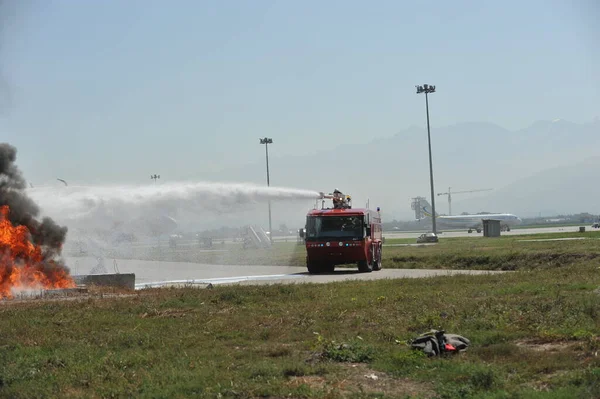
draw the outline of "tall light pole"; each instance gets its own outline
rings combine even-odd
[[[272,138],[268,138],[267,137],[263,138],[260,138],[260,145],[265,144],[266,160],[267,185],[268,187],[270,186],[269,167],[268,148],[268,144],[272,144],[273,142]],[[271,212],[271,202],[269,198],[268,202],[268,206],[269,228],[269,238],[272,244],[273,240],[272,237],[273,233],[272,229]]]
[[[428,138],[429,155],[430,177],[431,194],[432,212],[432,229],[434,234],[437,234],[436,225],[435,199],[434,194],[434,182],[433,178],[432,155],[431,149],[430,126],[429,118],[428,101],[428,93],[435,93],[435,86],[426,84],[422,86],[416,85],[417,94],[425,93],[426,101],[427,124]]]
[[[157,183],[157,179],[160,179],[160,175],[154,174],[155,175],[151,175],[150,177],[153,181],[154,180],[155,183]]]

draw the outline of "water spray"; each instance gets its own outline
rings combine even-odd
[[[154,213],[173,214],[186,211],[195,213],[222,212],[231,212],[246,209],[256,204],[270,200],[276,201],[280,200],[293,201],[321,198],[324,194],[316,191],[289,188],[260,186],[249,184],[236,184],[203,182],[189,183],[182,182],[159,185],[81,186],[45,187],[29,188],[28,193],[37,202],[44,213],[51,214],[61,220],[89,219],[95,217],[102,217],[119,220],[128,220],[134,215]]]
[[[315,200],[323,196],[321,192],[294,188],[270,187],[239,183],[187,182],[174,182],[165,184],[85,186],[70,185],[36,186],[27,190],[29,196],[37,202],[44,214],[50,214],[70,228],[69,242],[75,246],[82,245],[88,255],[97,258],[99,270],[93,270],[100,273],[102,260],[120,253],[129,252],[128,244],[121,245],[114,241],[119,232],[125,232],[137,235],[157,237],[167,234],[171,234],[184,223],[202,226],[212,217],[218,218],[223,222],[228,217],[245,214],[255,218],[257,205],[273,201],[299,202]]]

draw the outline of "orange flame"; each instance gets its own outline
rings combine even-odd
[[[76,286],[67,269],[53,260],[45,259],[41,247],[30,242],[30,232],[26,226],[13,226],[8,217],[10,210],[8,206],[0,206],[0,298],[13,298],[12,290],[16,288],[29,289],[70,288]]]

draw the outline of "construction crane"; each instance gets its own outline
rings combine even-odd
[[[456,194],[471,193],[477,192],[490,191],[494,189],[487,189],[469,190],[465,191],[451,192],[451,187],[448,187],[448,192],[442,193],[438,193],[437,196],[446,195],[447,195],[448,199],[449,211],[449,216],[452,216],[451,203],[452,194]]]

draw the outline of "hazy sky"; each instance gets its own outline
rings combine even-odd
[[[415,94],[414,84],[434,83],[439,91],[431,97],[431,114],[433,127],[467,121],[488,121],[513,129],[525,127],[536,120],[560,118],[583,123],[600,115],[600,28],[595,24],[600,17],[600,5],[594,0],[556,1],[376,1],[129,1],[33,0],[21,2],[13,1],[1,7],[0,67],[3,108],[0,113],[0,138],[18,147],[18,163],[30,181],[43,182],[59,177],[83,183],[108,182],[147,182],[152,172],[169,179],[210,180],[212,168],[263,161],[264,151],[257,138],[267,136],[274,138],[273,156],[308,154],[337,146],[340,142],[361,143],[393,134],[409,125],[425,125],[424,98]]]

